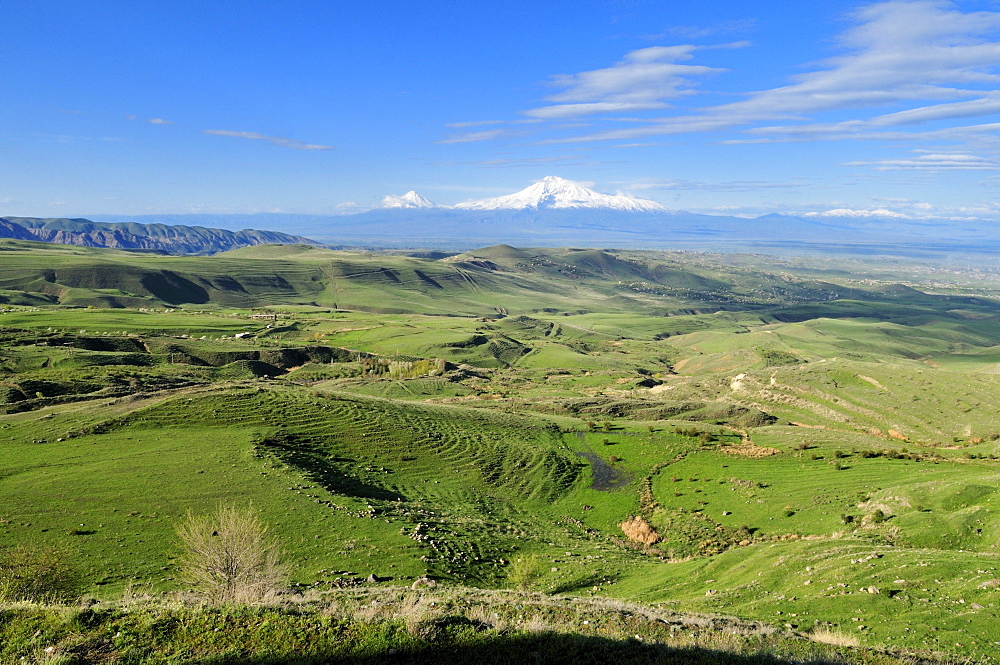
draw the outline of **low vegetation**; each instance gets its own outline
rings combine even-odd
[[[75,599],[82,591],[82,580],[73,568],[73,564],[64,553],[53,548],[27,545],[16,545],[0,550],[0,603],[33,602],[61,603]]]
[[[182,567],[184,577],[194,590],[213,603],[252,603],[265,601],[287,588],[286,571],[280,546],[269,534],[267,526],[259,519],[252,507],[240,508],[229,505],[220,505],[214,514],[206,516],[189,515],[177,528],[183,550]]]
[[[0,309],[0,587],[3,657],[44,662],[176,662],[185,652],[209,662],[334,662],[337,658],[433,660],[449,648],[481,661],[506,648],[542,656],[592,651],[615,660],[698,662],[997,662],[1000,419],[998,274],[897,263],[802,262],[694,254],[493,248],[437,259],[296,247],[244,249],[214,257],[165,257],[4,241]],[[229,644],[225,625],[239,626],[247,640]],[[284,651],[265,652],[269,632]]]
[[[452,663],[491,663],[534,662],[779,665],[807,662],[834,665],[928,665],[943,662],[931,656],[915,657],[862,647],[854,636],[823,627],[805,634],[738,619],[673,612],[615,600],[562,598],[530,593],[459,588],[430,592],[388,588],[330,592],[314,597],[264,605],[210,606],[133,597],[117,603],[62,607],[19,605],[0,613],[0,657],[5,662],[60,663],[293,663],[303,665],[337,662]]]

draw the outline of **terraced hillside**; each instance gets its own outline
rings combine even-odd
[[[734,614],[802,633],[836,632],[879,648],[951,653],[986,663],[997,651],[1000,527],[995,488],[1000,480],[1000,311],[995,274],[886,262],[863,266],[676,253],[494,247],[444,258],[337,252],[306,247],[259,247],[210,258],[170,258],[13,242],[5,245],[0,337],[0,528],[6,543],[58,547],[77,563],[90,593],[112,598],[128,585],[163,594],[182,589],[175,528],[188,512],[206,513],[220,503],[256,506],[289,552],[296,584],[316,589],[409,583],[425,574],[442,582],[506,587],[521,582],[541,592],[635,598],[676,610]]]

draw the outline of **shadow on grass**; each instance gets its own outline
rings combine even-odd
[[[348,664],[369,665],[463,664],[478,665],[546,664],[601,665],[620,663],[631,665],[784,665],[807,662],[811,665],[842,665],[847,661],[809,658],[781,658],[765,653],[739,655],[703,647],[676,647],[646,644],[638,640],[615,640],[602,637],[554,633],[541,633],[533,635],[501,637],[483,640],[474,644],[427,644],[413,647],[350,655],[337,654],[281,655],[254,657],[222,655],[200,659],[201,665],[344,665]]]
[[[396,620],[337,618],[318,608],[207,607],[89,608],[67,612],[66,607],[36,606],[0,608],[0,635],[9,636],[8,643],[0,642],[0,661],[89,665],[109,665],[113,663],[189,663],[201,665],[406,665],[448,663],[479,665],[535,664],[602,665],[621,663],[628,665],[846,665],[850,663],[927,665],[951,662],[910,656],[902,657],[823,644],[787,634],[761,632],[755,624],[714,624],[710,627],[611,613],[604,629],[615,632],[601,636],[570,631],[571,626],[586,632],[599,630],[592,621],[583,621],[579,606],[562,608],[577,620],[555,629],[548,619],[526,607],[509,606],[504,625],[517,616],[519,626],[497,629],[491,621],[457,614],[424,615],[416,603]],[[51,645],[52,658],[40,655],[45,644]],[[379,603],[362,604],[367,613]]]
[[[333,456],[319,445],[303,438],[288,434],[280,434],[265,439],[258,443],[259,447],[274,455],[283,462],[299,469],[311,480],[333,493],[347,496],[388,501],[404,501],[405,497],[376,485],[369,484],[354,476],[343,473],[337,466],[337,462],[348,461]]]

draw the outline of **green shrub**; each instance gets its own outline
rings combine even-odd
[[[55,548],[43,547],[18,546],[3,551],[0,555],[0,602],[32,601],[41,603],[69,601],[79,594],[81,586],[78,574],[70,564],[66,555]]]
[[[543,575],[542,566],[542,561],[539,555],[533,554],[520,557],[511,563],[507,575],[507,579],[513,587],[523,591],[530,589]]]

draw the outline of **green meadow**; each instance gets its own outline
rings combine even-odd
[[[106,607],[142,595],[154,614],[188,593],[176,528],[187,516],[209,514],[220,505],[253,506],[279,541],[290,565],[290,591],[305,603],[346,606],[365,594],[404,594],[425,577],[469,620],[471,606],[490,605],[474,628],[434,629],[467,645],[526,637],[501,621],[498,594],[510,593],[506,608],[552,604],[540,631],[568,631],[568,615],[601,617],[600,604],[641,612],[754,623],[729,650],[742,656],[704,662],[998,662],[1000,585],[1000,304],[997,275],[895,261],[794,261],[747,255],[496,247],[435,259],[401,253],[339,252],[311,247],[255,247],[208,257],[178,257],[2,240],[0,291],[0,548],[55,548],[79,573],[80,593]],[[401,612],[367,616],[355,607],[336,631],[382,630],[380,648],[424,653],[426,637]],[[107,616],[84,626],[47,619],[52,640],[101,639],[104,623],[123,619]],[[30,639],[15,654],[42,660]],[[651,640],[657,634],[653,622],[634,629]]]

